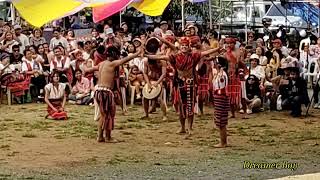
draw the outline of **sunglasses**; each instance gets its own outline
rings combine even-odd
[[[13,52],[19,52],[19,50],[15,49],[17,50],[13,50]]]

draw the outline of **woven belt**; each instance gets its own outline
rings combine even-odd
[[[106,87],[102,86],[98,86],[97,85],[96,90],[105,91],[110,91],[111,93],[111,88]]]

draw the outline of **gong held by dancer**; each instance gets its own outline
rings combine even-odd
[[[170,55],[145,55],[150,59],[161,61],[162,60],[169,61],[172,66],[177,73],[175,77],[174,103],[178,105],[181,127],[178,133],[184,133],[188,132],[189,137],[192,133],[192,128],[194,115],[195,95],[195,89],[196,67],[199,62],[200,62],[201,58],[210,54],[217,53],[221,48],[212,49],[201,52],[199,51],[191,51],[189,38],[182,37],[180,41],[180,45],[179,50],[177,53]],[[187,131],[185,127],[185,122],[186,118],[188,121],[188,126]]]

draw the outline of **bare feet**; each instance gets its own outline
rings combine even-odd
[[[187,132],[187,134],[185,138],[185,139],[189,139],[192,135],[193,134],[192,129],[189,129]]]
[[[149,112],[149,113],[153,113],[156,112],[156,108],[152,108]]]
[[[177,134],[186,134],[186,130],[184,129],[179,129],[181,130],[177,131]]]
[[[126,116],[128,115],[128,112],[127,111],[123,111],[123,115]]]
[[[119,141],[113,138],[110,138],[106,140],[106,143],[118,143]]]
[[[167,116],[163,116],[162,120],[165,121],[167,120]]]
[[[150,119],[149,116],[145,116],[141,117],[141,120],[146,120]]]
[[[105,139],[102,137],[98,137],[97,140],[98,143],[105,142]]]
[[[219,144],[213,146],[216,148],[224,148],[228,145],[224,144],[219,143]]]

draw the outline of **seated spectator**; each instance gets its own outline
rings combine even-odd
[[[13,73],[11,72],[15,71],[15,66],[12,64],[10,64],[10,55],[6,53],[2,53],[0,56],[0,78],[3,75]]]
[[[53,49],[54,54],[54,59],[51,61],[50,66],[50,72],[52,72],[55,70],[60,72],[61,74],[62,72],[61,82],[69,82],[71,85],[73,78],[73,76],[72,71],[70,67],[70,61],[69,57],[68,57],[63,54],[64,52],[64,48],[61,46],[58,46]]]
[[[262,103],[261,93],[259,86],[259,80],[255,75],[251,75],[247,78],[246,83],[246,99],[247,111],[246,109],[247,114],[251,114],[254,112],[258,112],[261,107]]]
[[[259,64],[265,68],[263,69],[265,69],[268,63],[268,59],[267,58],[264,54],[265,54],[265,50],[261,47],[257,47],[256,50],[256,55],[258,55],[259,59]]]
[[[37,55],[36,47],[32,45],[27,47],[28,49],[29,47],[29,49],[32,53],[32,58],[39,63],[43,64],[44,63],[44,59],[38,54]]]
[[[20,53],[20,49],[19,45],[14,45],[13,44],[12,49],[13,53],[12,51],[10,59],[10,64],[21,64],[22,62],[23,54]]]
[[[57,46],[60,45],[64,48],[66,48],[64,49],[68,48],[68,42],[61,34],[59,29],[55,29],[54,31],[53,29],[53,38],[51,39],[49,49],[52,50]]]
[[[282,108],[285,109],[289,109],[291,110],[291,114],[293,117],[297,117],[301,116],[301,105],[304,104],[307,106],[310,101],[307,92],[307,84],[305,80],[299,76],[299,68],[297,67],[291,67],[290,70],[290,76],[289,80],[284,81],[283,85],[280,86],[280,91],[282,102]]]
[[[271,79],[272,78],[273,78],[277,76],[277,71],[280,66],[280,63],[283,58],[283,56],[281,50],[277,49],[273,51],[273,55],[269,63],[270,64],[267,64],[266,72],[266,76]]]
[[[131,86],[134,86],[136,91],[137,97],[137,99],[141,99],[141,95],[140,86],[141,88],[144,84],[143,77],[143,73],[140,71],[139,70],[137,66],[133,66],[131,69],[131,72],[129,74],[129,79]]]
[[[50,65],[47,54],[45,52],[44,45],[42,44],[40,44],[36,49],[37,54],[43,59],[43,62],[41,64],[43,68],[44,72],[45,72],[49,73],[50,71]]]
[[[33,37],[30,38],[30,45],[35,45],[33,46],[37,47],[42,44],[46,43],[46,41],[44,37],[43,38],[41,29],[34,29],[33,33]]]
[[[45,117],[47,118],[55,120],[65,120],[68,118],[67,114],[64,109],[66,101],[66,94],[65,90],[66,86],[64,83],[60,83],[60,76],[59,72],[54,72],[51,76],[51,78],[50,83],[45,86],[45,101],[48,106],[47,109],[48,115]]]
[[[24,54],[24,60],[22,64],[22,72],[26,74],[28,80],[29,78],[32,85],[33,85],[30,91],[33,102],[37,102],[38,100],[38,96],[41,95],[46,84],[46,82],[45,78],[43,74],[43,70],[41,64],[34,60],[32,56],[32,53],[30,49],[25,49]]]
[[[255,54],[253,54],[252,56],[251,54],[250,61],[251,64],[250,69],[250,73],[248,74],[254,75],[258,78],[259,82],[261,82],[262,87],[263,86],[265,78],[265,72],[262,66],[259,65],[259,56]]]
[[[5,51],[11,53],[13,52],[13,46],[15,45],[19,45],[19,42],[14,39],[14,35],[13,33],[9,31],[10,32],[5,32],[4,35],[4,40],[0,42],[0,47],[2,51]],[[21,53],[21,49],[19,49],[20,51]]]
[[[67,49],[71,51],[72,50],[76,49],[77,45],[77,43],[74,32],[73,30],[68,30],[66,37],[66,38],[68,42],[68,47]]]
[[[29,40],[29,39],[26,35],[22,33],[22,29],[20,25],[15,25],[14,28],[16,37],[19,39],[20,49],[21,54],[25,49],[26,47],[30,45]]]
[[[74,103],[74,102],[79,105],[85,105],[89,104],[91,98],[90,97],[90,81],[82,75],[82,71],[78,69],[78,70],[75,71],[75,84],[73,87],[69,96],[69,101],[70,103]]]
[[[139,71],[143,72],[144,70],[144,62],[148,59],[146,58],[136,57],[138,58],[135,58],[129,62],[129,67],[132,68],[133,66],[137,66],[139,70]],[[134,44],[130,42],[129,43],[127,49],[128,55],[134,54],[136,52],[136,48]]]

